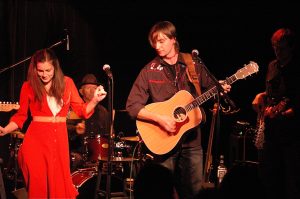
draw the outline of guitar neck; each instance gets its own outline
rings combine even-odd
[[[218,90],[216,86],[213,86],[213,87],[196,98],[191,102],[185,106],[185,108],[188,112],[189,111],[199,106],[218,93]],[[235,74],[226,79],[226,83],[228,84],[231,84],[238,80],[236,79]]]

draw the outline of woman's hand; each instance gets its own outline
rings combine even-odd
[[[7,134],[8,133],[5,129],[5,127],[4,129],[1,125],[0,128],[0,136],[3,136]]]

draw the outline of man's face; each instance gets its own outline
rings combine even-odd
[[[86,84],[82,86],[80,90],[80,92],[83,97],[84,101],[88,102],[91,101],[92,97],[93,99],[94,93],[95,91],[98,86],[93,84]]]
[[[293,50],[288,44],[287,42],[283,40],[281,41],[273,40],[272,42],[272,46],[275,54],[276,56],[279,60],[283,60],[290,56],[292,54],[292,50]]]
[[[171,54],[175,52],[175,44],[176,40],[173,38],[168,38],[165,34],[161,33],[159,33],[157,38],[153,46],[155,49],[157,53],[160,57],[166,57]]]

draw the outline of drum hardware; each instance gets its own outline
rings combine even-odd
[[[229,146],[230,146],[229,151],[229,166],[233,165],[236,161],[258,161],[258,152],[255,146],[254,145],[253,141],[255,137],[256,130],[254,126],[252,126],[249,122],[241,121],[236,121],[236,122],[233,127],[233,133],[232,131],[230,135]]]
[[[253,136],[255,132],[255,128],[249,123],[245,121],[236,121],[236,123],[233,127],[234,131],[232,133],[238,136]]]
[[[137,142],[141,141],[141,138],[138,136],[130,136],[128,137],[120,137],[120,140],[126,141],[130,141]]]
[[[132,179],[133,182],[132,174],[131,174],[133,169],[132,168],[133,162],[138,163],[139,159],[132,157],[126,157],[128,158],[120,157],[112,157],[110,160],[112,164],[112,173],[111,171],[112,176],[119,176],[119,180],[120,178],[122,182],[122,185],[121,190],[111,190],[114,192],[110,192],[110,195],[114,197],[123,197],[127,196],[127,194],[132,188],[132,187],[129,182],[130,180],[128,179]],[[103,174],[108,174],[108,158],[99,158],[98,173],[96,185],[95,195],[102,196],[100,197],[105,197],[107,194],[107,192],[103,187],[101,179]],[[130,173],[128,177],[128,173],[124,172],[126,171],[125,167],[127,166],[131,167],[130,168]]]
[[[133,186],[133,181],[134,177],[137,172],[136,170],[138,169],[139,163],[141,159],[139,158],[140,156],[141,142],[138,142],[134,148],[133,152],[130,157],[122,157],[124,156],[119,157],[113,156],[110,160],[113,166],[114,165],[118,165],[122,170],[120,173],[122,174],[123,184],[123,188],[122,192],[115,192],[110,194],[113,196],[127,196],[127,194],[132,194]],[[98,188],[101,188],[101,176],[106,170],[105,171],[105,166],[108,162],[108,158],[106,157],[104,158],[99,158],[99,170],[102,169],[102,171],[98,172],[97,185],[98,189],[96,190],[96,194],[98,194],[102,196],[106,196],[106,191],[104,191]],[[129,171],[126,175],[125,170],[127,170],[123,168],[127,166],[129,166],[130,170]],[[112,174],[116,174],[118,167],[112,169]],[[122,145],[125,143],[117,143],[124,147],[125,145],[127,148],[126,144]],[[138,150],[139,154],[138,152],[138,158],[135,157],[135,154]]]
[[[128,198],[131,198],[132,193],[133,195],[134,180],[133,178],[126,178],[125,181],[124,186],[124,190],[128,196],[129,195],[131,196]]]
[[[128,157],[130,155],[131,151],[131,149],[132,147],[124,141],[118,141],[114,143],[113,157]]]
[[[79,191],[80,198],[91,198],[96,195],[101,198],[104,197],[106,192],[105,187],[106,183],[104,182],[105,178],[108,174],[108,159],[105,147],[106,141],[103,137],[99,136],[89,137],[85,136],[84,139],[86,149],[84,153],[87,158],[82,169],[78,169],[72,173],[73,182],[76,187]],[[118,139],[117,141],[113,140],[113,153],[110,159],[111,163],[111,173],[113,181],[111,185],[114,187],[116,182],[117,186],[112,191],[111,196],[117,197],[118,196],[126,196],[133,193],[133,184],[134,178],[139,168],[140,161],[143,161],[145,158],[141,151],[141,141],[138,142],[126,141]],[[97,161],[94,160],[95,156],[91,154],[98,154]],[[105,150],[103,152],[103,145]],[[99,155],[104,153],[106,155]],[[90,195],[87,197],[86,194]]]
[[[5,199],[6,197],[6,193],[3,179],[2,174],[2,167],[3,161],[1,157],[0,160],[0,198],[1,198]]]
[[[85,162],[84,159],[83,155],[81,153],[72,151],[70,154],[71,164],[71,171],[75,171],[76,169],[81,168],[83,167]]]
[[[22,132],[18,131],[15,131],[11,133],[11,137],[9,145],[9,158],[7,166],[4,170],[5,177],[9,180],[12,181],[13,185],[12,189],[13,191],[17,190],[18,184],[18,183],[23,182],[22,178],[18,165],[18,159],[17,161],[18,156],[18,152],[20,147],[22,143],[23,137],[24,139],[24,135]]]

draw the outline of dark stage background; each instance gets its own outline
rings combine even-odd
[[[228,153],[230,145],[228,144],[230,135],[235,129],[236,121],[245,121],[255,126],[256,116],[251,107],[251,102],[255,95],[264,89],[264,77],[268,62],[274,57],[270,42],[271,35],[279,27],[290,27],[299,32],[300,19],[296,5],[283,1],[279,3],[268,4],[251,1],[244,1],[240,3],[209,1],[149,1],[124,0],[119,2],[114,0],[109,1],[41,0],[0,0],[0,71],[0,102],[18,102],[21,85],[26,78],[27,69],[29,61],[24,62],[13,67],[11,66],[31,56],[33,52],[41,48],[49,47],[65,38],[67,28],[70,39],[70,48],[68,52],[64,43],[53,48],[59,56],[64,73],[73,78],[77,84],[85,73],[94,73],[107,88],[107,78],[101,67],[105,64],[110,64],[114,77],[114,109],[123,110],[132,84],[141,68],[155,56],[155,52],[148,43],[147,36],[150,27],[159,20],[170,20],[176,25],[182,52],[190,52],[194,49],[198,49],[200,56],[212,73],[220,80],[230,76],[250,61],[255,61],[260,67],[259,72],[244,80],[240,80],[233,85],[232,91],[229,95],[240,109],[237,113],[229,115],[221,115],[219,137],[221,143],[213,145],[222,153]],[[116,132],[124,132],[126,136],[135,135],[134,121],[130,121],[123,112],[120,112],[119,121],[115,124]],[[6,162],[9,152],[8,148],[10,136],[0,137],[0,155]],[[10,112],[0,112],[0,125],[5,126],[14,110]],[[203,136],[204,147],[208,136],[210,124],[208,119]],[[205,103],[206,108],[211,108],[211,103]],[[107,105],[107,100],[102,103]]]

